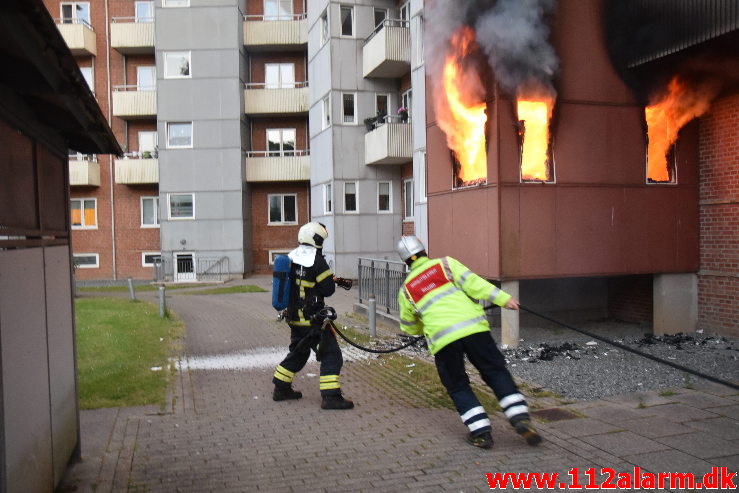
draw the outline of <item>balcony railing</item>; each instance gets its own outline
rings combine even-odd
[[[69,172],[70,186],[90,186],[99,187],[101,182],[100,177],[100,167],[95,156],[79,155],[75,154],[70,156],[69,165]]]
[[[155,40],[155,29],[154,18],[120,17],[113,17],[111,27],[111,46],[119,52],[126,55],[133,54],[154,54]]]
[[[113,99],[113,115],[122,118],[131,120],[136,119],[152,118],[156,116],[157,97],[155,87],[132,85],[124,85],[120,86],[114,86]]]
[[[397,294],[403,285],[408,269],[405,263],[401,262],[358,257],[358,291],[359,303],[367,303],[370,295],[374,295],[378,306],[384,308],[387,313],[398,312],[399,308],[397,300]]]
[[[301,181],[306,181],[310,179],[310,150],[295,150],[293,151],[247,151],[245,162],[245,174],[247,182]]]
[[[275,88],[268,84],[262,83],[247,83],[245,91],[245,113],[255,115],[308,113],[309,103],[308,82],[296,82],[286,87],[284,86]]]
[[[391,164],[403,164],[412,161],[412,126],[408,121],[403,121],[398,117],[386,116],[373,124],[373,129],[365,133],[365,165]]]
[[[306,14],[279,14],[277,15],[244,15],[244,44],[250,51],[257,51],[274,49],[280,47],[303,47],[307,45],[307,25]]]
[[[226,281],[231,278],[229,264],[229,258],[225,256],[219,258],[215,257],[201,257],[195,254],[191,257],[181,258],[183,257],[175,258],[169,255],[162,255],[159,259],[154,262],[154,281],[163,282],[207,282]]]
[[[391,19],[385,19],[382,24],[378,25],[370,36],[366,39],[363,49],[363,77],[396,78],[401,77],[410,71],[410,55],[411,51],[410,30],[408,26],[408,21]]]
[[[159,184],[158,152],[154,151],[152,152],[138,152],[126,153],[122,159],[115,159],[114,163],[115,167],[115,182],[119,184],[135,185],[142,184]]]
[[[96,35],[91,25],[85,19],[67,18],[55,19],[58,28],[64,40],[73,55],[78,56],[94,56],[97,54],[96,45]]]

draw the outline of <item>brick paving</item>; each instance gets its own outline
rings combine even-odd
[[[536,423],[545,440],[540,447],[529,447],[515,434],[499,412],[491,412],[495,444],[492,450],[475,449],[464,442],[465,430],[456,412],[431,400],[423,388],[415,387],[406,375],[352,349],[346,351],[341,386],[357,407],[350,411],[324,411],[319,408],[318,365],[313,359],[297,378],[294,386],[305,393],[300,401],[272,402],[272,370],[287,349],[289,329],[285,323],[276,321],[268,293],[209,295],[180,295],[171,290],[167,305],[186,322],[186,339],[175,382],[171,390],[171,405],[164,414],[154,407],[93,410],[81,412],[82,461],[71,466],[58,491],[103,492],[318,492],[435,491],[468,492],[489,490],[484,473],[507,472],[557,472],[569,483],[568,471],[578,466],[582,483],[585,468],[611,467],[617,472],[630,472],[635,465],[655,473],[666,471],[705,473],[715,466],[739,467],[739,393],[713,383],[693,389],[675,389],[674,395],[643,393],[565,404],[551,398],[529,398],[535,408],[557,407],[573,411],[572,419]],[[266,358],[266,362],[237,369],[195,369],[202,358],[227,355],[242,363]],[[340,291],[330,300],[340,314],[351,312],[355,293]],[[257,277],[236,283],[268,285],[269,277]]]

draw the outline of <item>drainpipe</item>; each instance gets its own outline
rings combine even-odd
[[[111,83],[110,78],[111,74],[110,63],[110,33],[109,0],[105,0],[105,36],[106,58],[106,78],[107,82],[108,122],[112,130],[112,104]],[[114,169],[113,168],[114,158],[111,154],[109,157],[109,174],[110,196],[111,218],[112,254],[112,268],[113,280],[117,279],[116,254],[115,217]]]

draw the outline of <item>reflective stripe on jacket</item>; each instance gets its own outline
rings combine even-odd
[[[489,326],[482,306],[474,300],[485,300],[500,306],[504,306],[511,296],[480,277],[458,261],[450,257],[435,259],[420,257],[412,263],[411,269],[398,295],[401,329],[411,335],[424,335],[428,342],[430,352],[434,354],[450,343],[474,333],[489,331]]]

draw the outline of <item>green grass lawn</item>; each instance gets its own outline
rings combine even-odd
[[[171,317],[159,318],[159,306],[150,303],[109,298],[83,298],[75,300],[80,408],[85,409],[125,406],[148,405],[165,406],[166,391],[173,374],[168,359],[177,354],[183,329],[181,321]]]
[[[222,294],[243,293],[266,292],[266,290],[260,287],[252,285],[240,285],[236,286],[222,287],[182,292],[175,293],[178,295],[207,295]]]
[[[75,291],[80,292],[101,293],[128,292],[130,288],[126,285],[117,285],[115,286],[83,287],[77,287]],[[166,286],[166,291],[197,287],[206,287],[211,285],[197,284],[175,284]],[[137,292],[142,291],[158,291],[158,285],[146,284],[135,284],[133,289]]]

